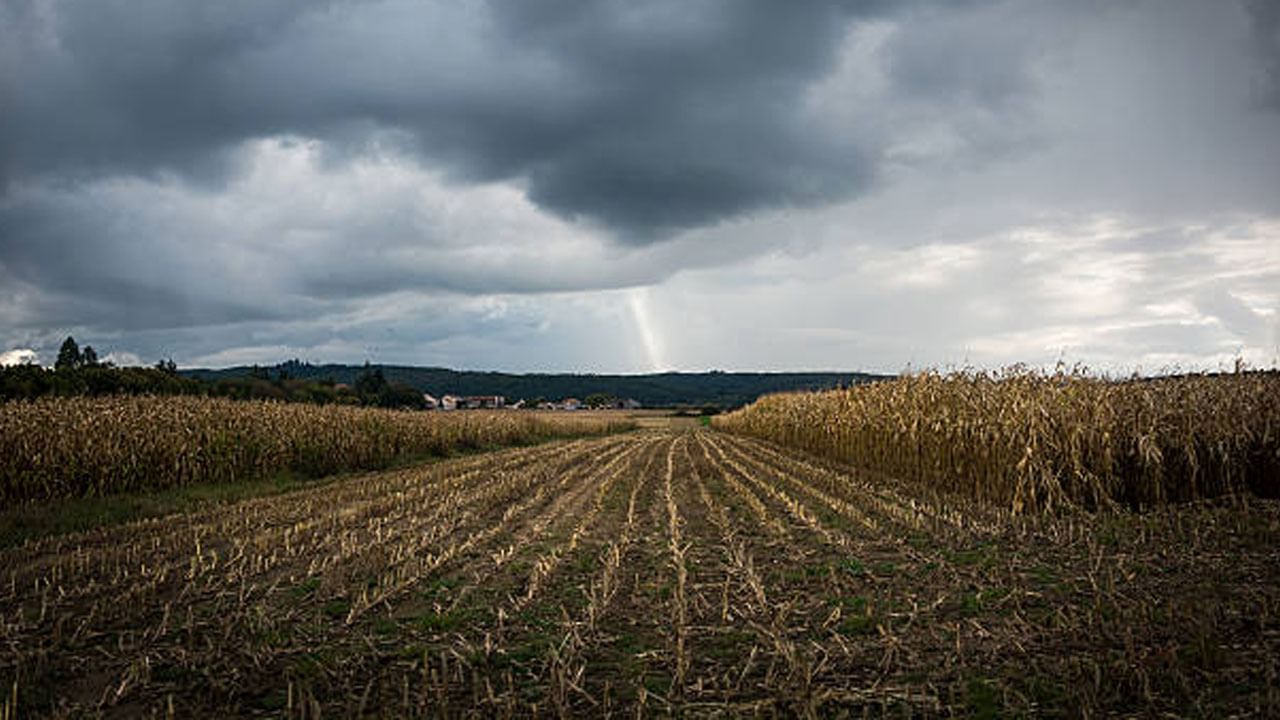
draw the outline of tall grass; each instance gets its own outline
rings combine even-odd
[[[551,414],[524,412],[485,412],[433,413],[189,397],[110,397],[106,398],[44,398],[0,403],[0,501],[9,502],[37,499],[104,495],[117,492],[158,489],[207,482],[233,482],[287,471],[307,476],[384,467],[403,459],[480,447],[527,443],[552,437],[603,433],[630,427],[630,420],[597,414]]]
[[[1250,491],[1266,496],[1280,496],[1280,373],[1272,371],[1114,381],[1062,370],[1049,374],[1017,368],[1000,372],[921,373],[888,381],[821,393],[773,395],[713,421],[718,429],[767,439],[1012,509],[1016,512],[1048,510],[1069,505],[1093,509],[1113,505],[1141,507]]]

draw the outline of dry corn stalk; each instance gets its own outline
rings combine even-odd
[[[1274,371],[1114,381],[1062,369],[1050,374],[1015,368],[1000,372],[923,373],[837,391],[770,395],[743,409],[715,419],[716,428],[789,445],[1021,512],[1052,510],[1065,505],[1099,508],[1115,504],[1138,507],[1251,491],[1267,496],[1280,495],[1280,374]]]
[[[232,482],[288,472],[311,476],[354,470],[379,469],[403,459],[481,447],[518,444],[554,437],[603,433],[631,427],[626,418],[591,413],[569,414],[471,411],[451,414],[189,397],[112,397],[104,398],[48,398],[0,403],[0,501],[9,502],[151,490],[207,482]]]

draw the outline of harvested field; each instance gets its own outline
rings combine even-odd
[[[502,451],[423,467],[358,476],[287,494],[40,542],[0,552],[0,710],[20,716],[305,717],[748,715],[992,716],[995,712],[1068,717],[1102,713],[1273,716],[1280,710],[1280,566],[1273,551],[1280,533],[1277,503],[1249,498],[1163,508],[1145,514],[1065,512],[1051,517],[1014,517],[981,505],[944,507],[900,484],[759,440],[703,430],[651,430]]]

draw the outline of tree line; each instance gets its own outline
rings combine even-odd
[[[80,347],[71,336],[62,343],[53,368],[27,364],[0,368],[0,400],[31,399],[43,396],[170,395],[194,395],[321,404],[342,404],[394,408],[424,409],[425,403],[422,394],[410,385],[388,381],[380,368],[367,365],[351,385],[336,382],[330,378],[297,378],[289,369],[301,364],[296,361],[271,368],[254,367],[244,376],[209,380],[181,375],[172,359],[161,360],[151,367],[119,367],[101,358],[92,346]]]

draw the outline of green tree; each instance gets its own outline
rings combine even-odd
[[[68,336],[61,345],[55,365],[55,370],[66,370],[78,368],[84,361],[78,345],[72,336]]]
[[[612,407],[617,402],[613,396],[606,393],[594,393],[585,397],[584,402],[587,407],[594,408]]]
[[[367,362],[364,369],[354,383],[354,388],[364,404],[378,404],[379,397],[387,387],[388,383],[381,368],[373,368]]]
[[[425,401],[421,392],[411,386],[400,383],[388,383],[382,387],[377,396],[376,404],[382,407],[391,408],[425,409]]]
[[[84,367],[97,367],[100,363],[97,353],[92,346],[86,344],[81,354],[81,362]]]

